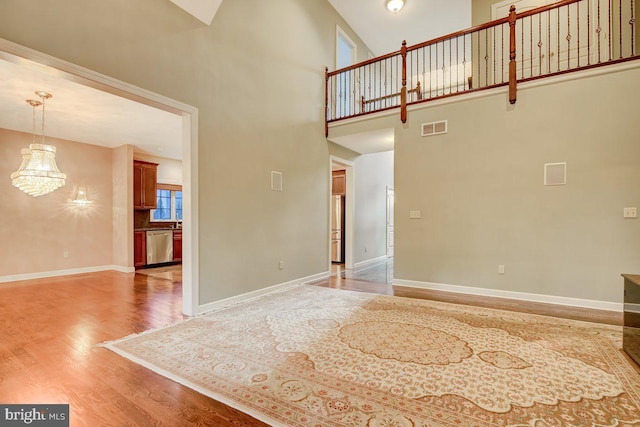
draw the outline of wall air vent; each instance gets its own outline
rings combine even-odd
[[[548,163],[544,165],[544,185],[547,186],[562,185],[566,185],[566,161],[561,163]]]
[[[445,121],[441,121],[429,123],[424,123],[421,128],[422,130],[421,136],[431,136],[436,135],[443,134],[448,132],[448,125],[446,119]]]

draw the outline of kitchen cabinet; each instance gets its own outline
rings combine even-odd
[[[182,230],[174,230],[173,233],[173,261],[181,261],[182,259]]]
[[[346,195],[346,170],[340,170],[338,171],[332,171],[332,195]]]
[[[156,209],[157,179],[157,170],[158,164],[138,160],[134,160],[134,192],[134,209],[143,210]]]
[[[146,231],[134,231],[134,267],[140,267],[146,264]]]

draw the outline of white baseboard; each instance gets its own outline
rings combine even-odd
[[[3,283],[19,281],[45,278],[61,276],[78,274],[96,272],[113,270],[125,273],[130,273],[135,271],[133,267],[132,268],[113,265],[107,265],[103,266],[97,266],[51,271],[20,274],[14,275],[0,276],[0,283]]]
[[[392,284],[401,286],[457,293],[519,300],[533,302],[547,303],[566,306],[579,307],[601,310],[623,312],[623,303],[619,303],[575,298],[510,291],[444,284],[408,280],[398,279],[394,279]]]
[[[198,308],[197,315],[201,315],[211,311],[239,304],[258,297],[271,293],[278,292],[303,284],[331,277],[330,276],[330,271],[325,272],[301,278],[249,292],[209,303],[201,305]]]
[[[379,257],[370,259],[368,260],[359,262],[354,264],[354,269],[364,269],[373,267],[377,265],[382,264],[387,262],[388,258],[386,255],[384,255]]]

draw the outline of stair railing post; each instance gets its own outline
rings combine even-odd
[[[407,79],[407,73],[406,71],[407,67],[407,63],[406,59],[407,53],[406,40],[403,40],[402,45],[401,51],[402,61],[402,77],[401,100],[401,119],[402,123],[406,123],[407,117],[407,91],[406,87]]]
[[[516,48],[516,9],[513,4],[510,8],[509,18],[510,38],[510,51],[509,74],[509,101],[511,104],[515,104],[517,99],[517,93]]]
[[[328,127],[328,103],[329,91],[328,87],[329,81],[328,71],[328,67],[325,67],[325,137],[328,137],[329,130]]]

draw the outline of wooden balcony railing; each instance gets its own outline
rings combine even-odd
[[[326,70],[325,81],[326,134],[330,122],[397,108],[401,109],[401,121],[406,122],[407,106],[470,92],[509,85],[509,101],[514,104],[517,99],[517,83],[640,58],[637,47],[638,30],[636,24],[640,0],[564,0],[553,4],[518,13],[513,5],[507,17],[409,47],[404,41],[399,51],[331,72]]]

